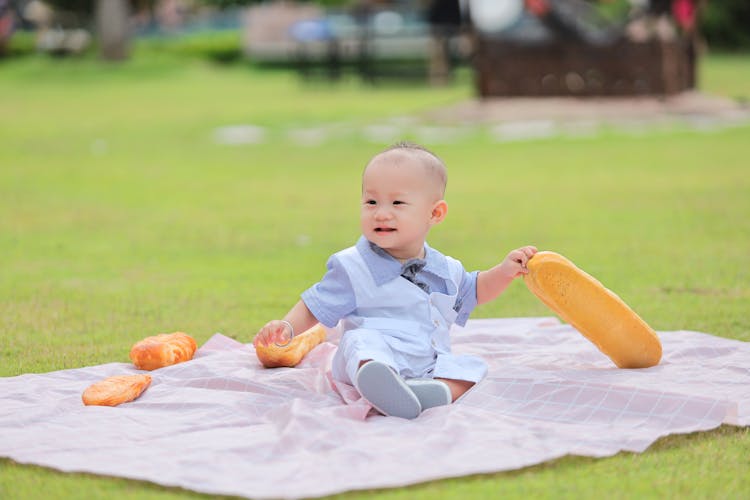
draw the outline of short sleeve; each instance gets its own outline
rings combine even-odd
[[[464,272],[462,280],[458,291],[456,303],[457,307],[456,309],[457,315],[455,323],[464,327],[470,315],[477,306],[477,281],[478,271],[472,272]]]
[[[302,293],[301,299],[318,321],[328,327],[334,327],[340,319],[352,313],[356,307],[355,294],[348,273],[335,255],[330,257],[326,265],[327,271],[320,281]]]

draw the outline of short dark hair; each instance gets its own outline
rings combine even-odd
[[[441,158],[433,152],[421,145],[410,141],[400,141],[393,144],[373,157],[374,158],[383,154],[394,152],[402,152],[419,155],[425,160],[424,165],[436,178],[441,189],[441,197],[444,195],[447,184],[447,167]],[[368,164],[372,163],[372,158]]]

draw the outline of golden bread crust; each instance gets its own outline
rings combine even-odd
[[[657,365],[661,359],[662,347],[656,332],[631,309],[620,297],[561,255],[554,252],[543,251],[536,254],[528,263],[529,273],[524,276],[525,284],[541,301],[593,343],[620,368],[643,368]]]
[[[106,378],[95,383],[88,387],[82,394],[82,400],[85,405],[114,406],[131,401],[139,397],[151,383],[151,376],[144,374],[115,376]]]
[[[197,348],[197,344],[193,338],[182,332],[175,332],[168,334],[160,334],[146,338],[136,343],[132,348],[130,352],[130,358],[133,363],[138,369],[147,370],[152,370],[172,365],[192,359]]]
[[[294,337],[288,345],[282,347],[275,344],[264,346],[255,346],[257,357],[266,368],[281,367],[293,367],[297,365],[307,353],[316,346],[326,340],[326,331],[324,325],[318,324]]]

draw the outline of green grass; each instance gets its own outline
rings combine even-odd
[[[385,145],[368,142],[359,131],[366,125],[457,102],[472,94],[467,78],[447,89],[389,86],[370,88],[349,80],[333,89],[321,83],[303,84],[293,75],[238,66],[217,67],[151,56],[118,67],[83,61],[30,58],[0,64],[0,377],[126,360],[130,346],[142,336],[182,329],[202,343],[217,330],[246,342],[265,321],[283,314],[302,290],[321,276],[328,254],[352,243],[357,236],[359,176],[368,157]],[[613,289],[658,330],[692,329],[750,342],[750,126],[699,132],[679,127],[638,136],[610,130],[593,137],[496,144],[480,129],[455,142],[433,146],[449,165],[449,218],[431,234],[430,243],[475,269],[493,265],[512,248],[527,243],[563,253]],[[624,454],[601,460],[571,457],[519,471],[435,482],[397,490],[345,494],[341,498],[626,497],[744,497],[749,490],[750,431],[724,426],[714,432],[663,439],[642,455]],[[0,463],[0,498],[186,498],[200,495],[138,482],[51,471],[2,459]],[[749,95],[750,57],[714,55],[701,65],[704,89],[733,97]],[[502,298],[475,311],[474,317],[550,315],[521,283],[514,283]],[[261,145],[226,146],[213,142],[214,129],[235,123],[265,126],[269,139]],[[289,130],[322,125],[335,125],[338,135],[321,147],[299,146],[285,139]]]
[[[744,54],[716,54],[710,53],[707,58],[699,60],[699,84],[701,88],[716,94],[723,95],[746,102],[750,101],[750,66],[748,62],[750,55]]]

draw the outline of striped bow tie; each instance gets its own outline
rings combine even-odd
[[[417,279],[417,274],[425,267],[426,263],[423,259],[412,259],[403,264],[402,269],[401,276],[414,284],[427,293],[430,293],[429,286],[422,281]]]

